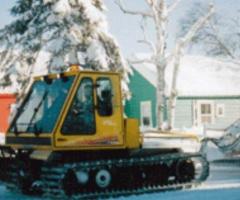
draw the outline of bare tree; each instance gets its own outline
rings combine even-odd
[[[171,87],[171,93],[169,98],[168,107],[168,127],[169,129],[173,128],[174,124],[175,114],[175,110],[177,95],[177,80],[180,64],[180,60],[184,53],[185,48],[193,38],[197,31],[201,29],[211,16],[213,12],[213,5],[210,5],[209,12],[205,15],[197,20],[183,37],[179,39],[178,40],[175,47],[174,52],[172,53],[174,56],[173,67],[173,75]]]
[[[143,39],[138,41],[147,45],[151,50],[151,55],[149,59],[145,59],[133,61],[133,63],[140,63],[144,62],[151,63],[156,66],[157,72],[157,86],[156,90],[157,106],[156,105],[157,111],[156,110],[157,118],[157,128],[161,131],[163,123],[162,112],[164,107],[164,103],[166,95],[165,90],[166,85],[165,82],[165,70],[167,66],[171,60],[175,60],[175,69],[173,81],[174,84],[172,89],[171,104],[171,110],[174,109],[173,103],[177,93],[175,92],[176,88],[176,81],[179,63],[180,59],[182,55],[182,50],[188,43],[192,38],[197,31],[208,21],[213,12],[213,7],[211,6],[207,14],[196,22],[189,30],[185,37],[184,37],[176,43],[176,46],[171,54],[168,56],[166,52],[167,36],[167,26],[170,14],[171,14],[180,2],[182,0],[175,0],[171,5],[167,5],[166,0],[145,0],[148,7],[148,11],[133,11],[126,8],[123,4],[122,0],[116,0],[116,2],[119,7],[124,13],[134,15],[138,15],[143,18],[143,22],[148,18],[152,20],[154,24],[155,32],[156,42],[153,42],[148,39],[146,32],[146,27],[144,23],[140,26],[143,32]],[[171,124],[169,124],[169,128],[171,128]],[[171,118],[170,122],[174,121]],[[172,117],[173,115],[168,116]]]
[[[204,49],[203,53],[213,56],[222,57],[227,57],[233,59],[238,59],[240,55],[240,11],[237,11],[235,16],[231,18],[226,18],[226,16],[222,16],[221,13],[216,13],[215,17],[212,17],[207,26],[202,29],[196,34],[191,42],[191,47],[199,49],[203,48]],[[180,31],[180,35],[185,35],[188,29],[192,26],[194,22],[206,9],[205,5],[198,2],[194,4],[189,10],[185,16],[180,20],[182,26],[182,30]]]

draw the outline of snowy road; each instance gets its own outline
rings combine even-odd
[[[125,197],[121,197],[113,200],[155,200],[159,199],[170,200],[225,200],[240,200],[240,166],[225,167],[221,166],[216,167],[212,166],[210,167],[211,174],[206,182],[200,186],[189,190],[166,192],[150,194],[134,196]],[[0,186],[0,200],[6,200],[4,199],[11,200],[40,200],[41,198],[26,197],[26,196],[18,194],[14,194],[6,190],[4,186]]]

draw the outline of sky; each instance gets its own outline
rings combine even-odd
[[[135,53],[145,53],[149,52],[149,48],[144,45],[138,43],[137,40],[142,39],[142,33],[139,25],[141,21],[141,18],[137,16],[127,15],[122,13],[118,6],[115,4],[114,0],[104,0],[105,4],[107,8],[106,12],[106,16],[109,24],[109,30],[112,35],[116,38],[122,51],[124,55],[128,57]],[[171,15],[169,20],[168,33],[168,49],[171,50],[174,46],[174,42],[179,31],[180,26],[179,23],[180,19],[184,16],[192,3],[198,1],[208,4],[212,1],[215,5],[216,12],[221,13],[225,17],[231,17],[236,15],[237,10],[240,10],[240,0],[211,0],[213,1],[205,0],[182,0],[182,1]],[[0,28],[2,28],[7,24],[11,22],[14,18],[10,16],[9,10],[14,4],[15,0],[0,0],[1,4],[0,9]],[[144,0],[124,0],[126,6],[133,10],[142,9],[146,9],[146,5]],[[154,30],[152,24],[148,22],[148,32],[149,38],[154,39]],[[166,2],[173,2],[173,0],[170,0]]]

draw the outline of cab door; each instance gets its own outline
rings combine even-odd
[[[120,77],[116,75],[110,75],[108,76],[100,75],[96,77],[95,81],[96,85],[95,89],[96,99],[95,97],[96,103],[96,118],[97,132],[100,136],[99,143],[107,145],[123,145],[123,139],[124,135],[123,130],[123,118],[122,101],[120,85]]]
[[[100,148],[112,148],[114,147],[119,148],[123,147],[123,136],[124,138],[123,129],[122,102],[121,103],[120,77],[116,74],[110,74],[104,75],[101,73],[85,73],[80,75],[78,83],[72,93],[75,94],[70,97],[68,105],[66,107],[65,112],[63,112],[62,119],[55,135],[55,148],[91,149]]]

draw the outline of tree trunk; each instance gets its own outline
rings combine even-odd
[[[167,63],[166,62],[166,52],[165,54],[166,48],[166,34],[167,18],[165,15],[167,9],[165,0],[161,0],[159,4],[159,9],[155,8],[153,10],[155,18],[154,19],[156,30],[156,47],[155,64],[157,71],[157,96],[156,100],[157,110],[157,129],[162,131],[163,127],[163,113],[165,106],[165,71]]]
[[[175,110],[177,98],[177,79],[179,71],[180,62],[181,52],[181,44],[179,41],[176,46],[175,55],[175,57],[173,65],[173,74],[171,86],[171,92],[169,97],[168,106],[168,129],[171,130],[174,126],[175,114]]]
[[[165,74],[165,69],[164,71],[165,66],[158,65],[157,68],[157,92],[156,90],[157,99],[156,97],[157,101],[156,103],[157,107],[157,126],[158,130],[162,130],[163,120],[163,112],[164,108],[165,94],[164,87],[165,89],[165,78],[164,80]]]

